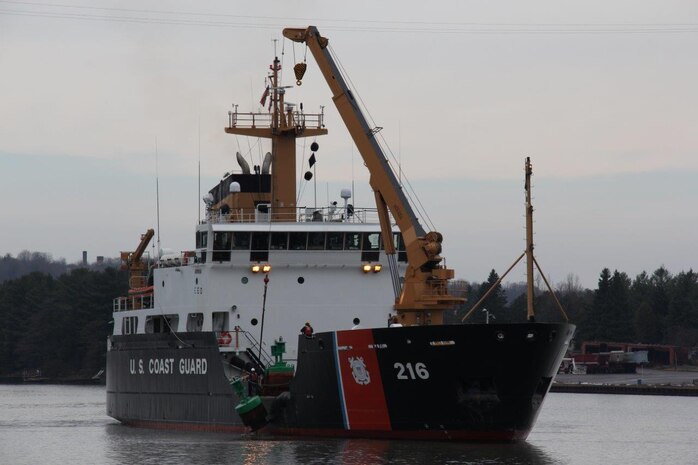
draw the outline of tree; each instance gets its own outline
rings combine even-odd
[[[480,305],[480,309],[485,309],[498,318],[506,314],[507,304],[506,294],[500,283],[497,283],[499,276],[493,268],[488,277],[487,281],[483,282],[479,289],[478,302],[494,285],[494,289],[490,294]]]
[[[609,325],[607,333],[610,340],[619,342],[632,341],[635,335],[635,327],[630,306],[629,294],[631,282],[626,273],[615,270],[609,282],[609,303],[607,323]]]
[[[660,319],[648,302],[642,302],[635,313],[635,329],[638,342],[651,344],[654,343],[661,343],[662,337],[659,322]]]
[[[585,327],[585,337],[588,339],[596,339],[605,340],[609,338],[610,334],[609,330],[611,321],[610,315],[612,311],[611,304],[611,274],[609,268],[604,268],[599,276],[598,287],[594,292],[594,296],[592,304],[583,323]]]

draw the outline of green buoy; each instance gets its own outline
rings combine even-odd
[[[235,378],[231,383],[234,390],[240,399],[240,403],[234,408],[242,420],[244,425],[249,426],[253,432],[266,425],[266,419],[267,413],[260,397],[256,396],[249,397],[245,391],[241,378]]]

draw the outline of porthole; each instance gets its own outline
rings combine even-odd
[[[355,325],[359,325],[360,323],[360,319],[357,317],[356,316],[353,320],[353,324]]]
[[[300,276],[301,277],[298,277],[297,281],[299,284],[303,284],[305,280],[304,277]]]
[[[254,317],[251,321],[251,323],[254,327],[255,326],[258,324],[258,320],[255,318]]]
[[[241,280],[242,284],[247,284],[249,280],[248,281],[248,277],[244,276],[246,277],[242,277]]]
[[[500,342],[504,341],[505,337],[504,333],[500,331],[496,333],[496,337],[499,342]]]

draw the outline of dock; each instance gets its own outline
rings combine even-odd
[[[551,387],[550,392],[569,393],[621,394],[642,395],[691,396],[698,396],[698,371],[690,370],[677,370],[641,369],[636,373],[579,375],[569,374],[562,374],[558,375]]]

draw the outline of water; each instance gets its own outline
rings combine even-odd
[[[105,415],[105,392],[103,387],[51,386],[0,386],[0,464],[238,464],[252,465],[275,464],[429,464],[433,463],[505,465],[542,464],[698,464],[698,399],[680,397],[624,396],[550,393],[536,426],[527,443],[518,445],[492,445],[370,440],[277,440],[243,439],[225,434],[156,431],[122,426]]]

